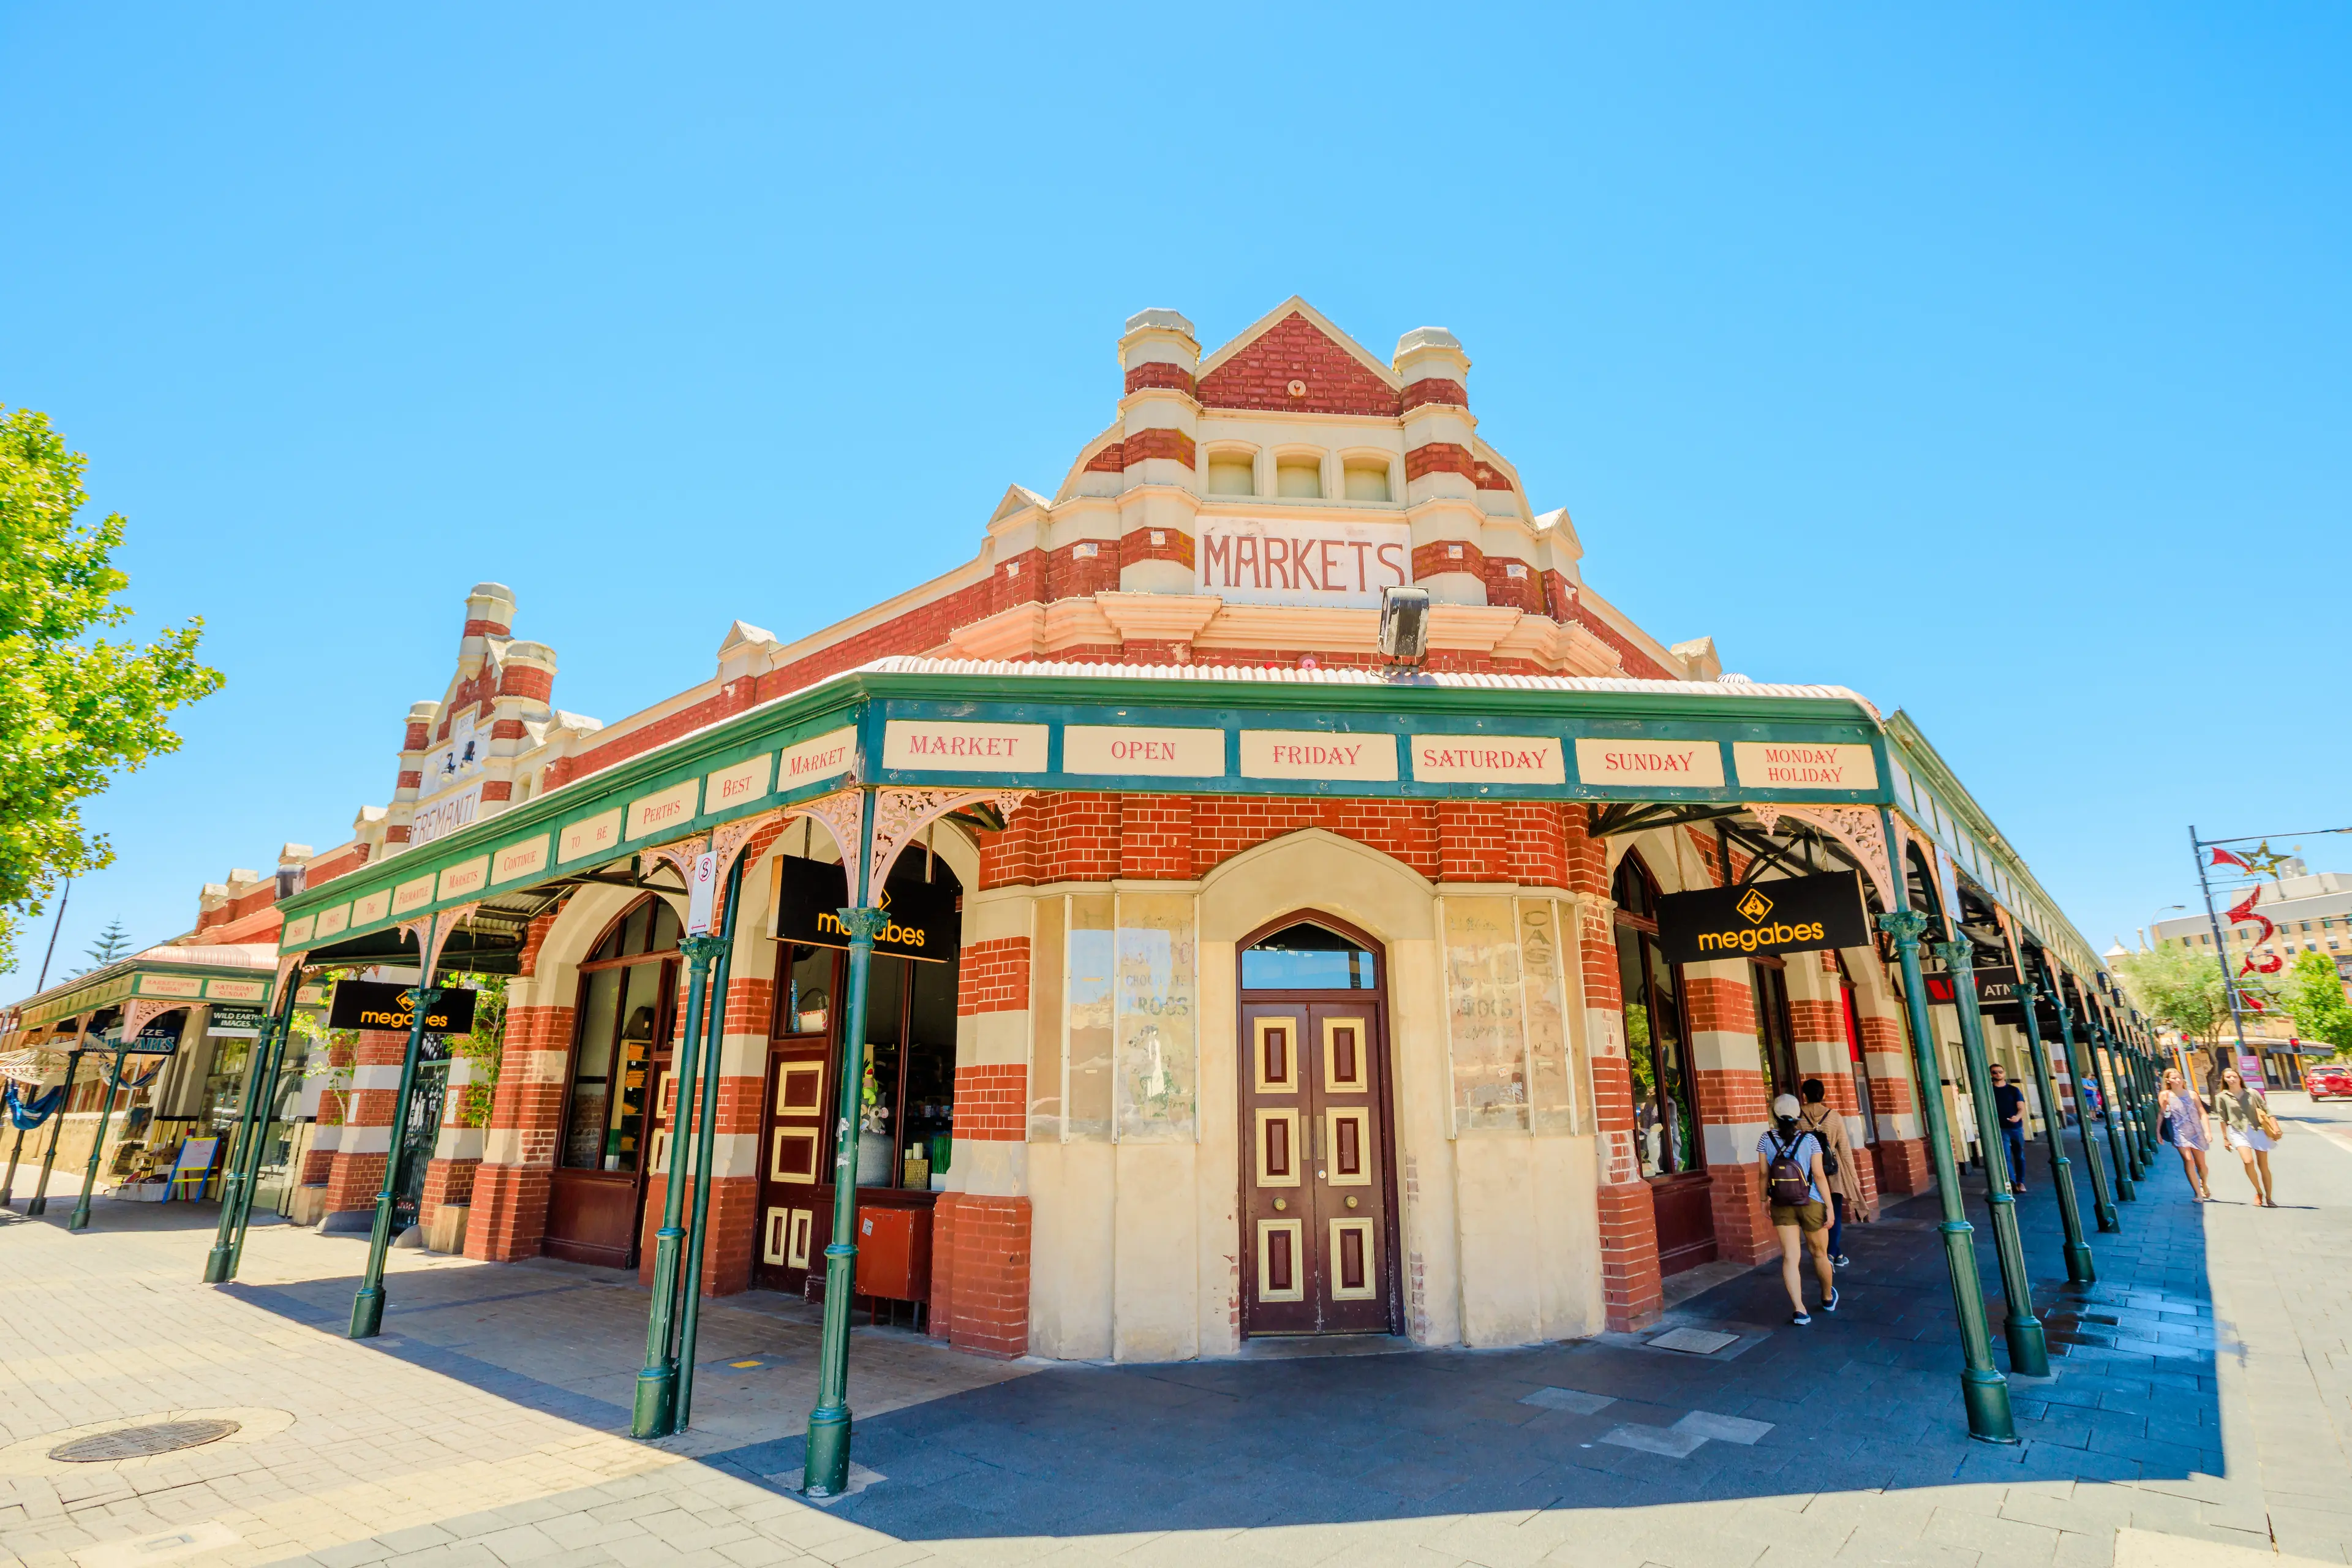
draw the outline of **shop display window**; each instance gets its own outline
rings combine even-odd
[[[1628,853],[1613,881],[1621,990],[1639,1159],[1645,1178],[1669,1175],[1703,1168],[1677,966],[1665,962],[1656,938],[1656,889],[1637,855]]]
[[[660,1057],[667,1057],[667,1033],[662,1026],[674,994],[679,921],[666,900],[642,901],[614,929],[583,965],[575,1050],[558,1163],[562,1169],[635,1174],[644,1158],[647,1113]]]

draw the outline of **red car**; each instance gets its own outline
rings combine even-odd
[[[2332,1064],[2307,1065],[2304,1070],[2305,1086],[2310,1097],[2315,1100],[2331,1098],[2352,1098],[2352,1065]]]

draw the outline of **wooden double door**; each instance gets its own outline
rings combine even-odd
[[[1397,1261],[1391,1100],[1383,1007],[1363,994],[1264,995],[1244,992],[1240,1022],[1241,1184],[1243,1334],[1402,1333],[1402,1306]]]

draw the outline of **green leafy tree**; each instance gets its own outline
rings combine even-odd
[[[2352,1003],[2347,1003],[2343,981],[2333,961],[2324,953],[2305,951],[2289,969],[2284,999],[2300,1038],[2331,1046],[2339,1057],[2352,1051]]]
[[[2211,953],[2162,943],[2152,949],[2125,955],[2115,964],[2127,991],[2141,1012],[2160,1026],[2179,1031],[2209,1051],[2215,1046],[2231,1020],[2230,1006],[2221,969]]]
[[[181,744],[166,721],[170,712],[218,689],[224,677],[196,660],[202,620],[164,631],[152,645],[99,637],[133,613],[117,599],[129,579],[110,563],[127,527],[120,513],[90,524],[79,522],[86,458],[68,450],[44,414],[0,406],[0,969],[12,965],[21,921],[42,913],[43,898],[58,880],[106,867],[114,858],[105,837],[84,833],[79,803],[102,791],[117,770],[135,768]]]

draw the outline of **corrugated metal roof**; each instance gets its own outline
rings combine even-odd
[[[1113,679],[1181,681],[1235,681],[1288,685],[1374,687],[1406,685],[1436,689],[1549,691],[1569,693],[1617,693],[1744,698],[1799,698],[1851,700],[1877,716],[1877,708],[1859,693],[1840,686],[1758,683],[1732,678],[1710,682],[1493,673],[1420,672],[1402,677],[1358,668],[1303,669],[1279,667],[952,659],[895,655],[860,666],[859,672],[983,676],[996,678]]]

